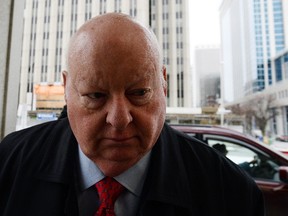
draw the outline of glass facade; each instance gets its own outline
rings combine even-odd
[[[266,62],[264,56],[264,52],[263,39],[264,34],[265,36],[265,31],[267,31],[267,25],[262,26],[262,18],[261,13],[262,15],[261,5],[259,0],[254,0],[254,20],[255,42],[257,65],[257,77],[253,85],[253,92],[260,91],[264,89],[265,87],[265,66]],[[267,22],[267,18],[265,15],[265,23]]]
[[[275,74],[276,82],[281,81],[282,79],[282,65],[281,61],[282,63],[282,58],[280,57],[281,58],[277,58],[275,61]]]
[[[278,57],[274,60],[275,70],[275,78],[276,82],[278,82],[284,80],[288,80],[288,52],[285,52],[284,54]]]
[[[254,0],[253,5],[254,13],[254,25],[256,57],[257,60],[256,79],[253,84],[253,92],[261,91],[266,88],[266,84],[271,85],[273,80],[272,77],[271,52],[271,48],[272,50],[275,46],[275,53],[277,53],[285,48],[284,38],[283,15],[283,9],[282,0],[273,0],[272,5],[272,14],[269,14],[268,3],[272,3],[267,0]],[[281,60],[276,60],[275,62],[276,72],[275,76],[277,81],[283,80],[281,67],[278,65],[282,65]],[[272,27],[270,24],[272,20],[273,25],[273,29],[269,29]],[[275,40],[274,44],[270,43]],[[271,31],[274,29],[274,32]]]
[[[284,34],[283,19],[283,15],[282,0],[273,0],[273,10],[274,26],[275,44],[275,48],[277,52],[278,52],[284,49],[285,44],[284,43]]]

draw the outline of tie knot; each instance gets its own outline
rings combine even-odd
[[[100,208],[108,210],[108,209],[113,210],[114,208],[114,204],[116,200],[120,194],[124,189],[124,187],[118,182],[114,179],[110,177],[106,177],[100,181],[97,184],[96,182],[96,187],[99,195],[100,205],[99,209]]]

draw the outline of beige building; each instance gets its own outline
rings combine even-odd
[[[52,84],[59,85],[62,81],[61,71],[65,68],[65,57],[69,40],[72,34],[87,20],[96,15],[111,12],[121,12],[132,16],[147,26],[150,26],[158,38],[160,45],[163,49],[164,62],[167,67],[168,77],[168,90],[167,105],[173,107],[188,107],[192,106],[192,86],[190,67],[189,42],[188,21],[188,0],[178,0],[174,1],[162,0],[141,1],[137,0],[49,0],[26,0],[24,12],[24,25],[21,70],[21,78],[19,104],[27,104],[30,110],[36,110],[34,86],[40,84]]]

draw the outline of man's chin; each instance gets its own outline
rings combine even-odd
[[[129,155],[129,157],[126,155],[121,154],[123,155],[118,154],[114,155],[110,152],[109,156],[102,159],[99,159],[94,161],[102,172],[107,176],[113,177],[119,175],[124,172],[130,168],[140,160],[141,156],[137,156],[131,157],[131,155]]]

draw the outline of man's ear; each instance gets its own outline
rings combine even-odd
[[[62,71],[63,82],[64,88],[64,97],[67,104],[67,101],[66,94],[67,96],[66,91],[67,80],[68,72],[67,71]]]
[[[67,71],[62,71],[62,75],[64,87],[66,86],[66,85],[67,73],[68,75]]]
[[[162,69],[162,73],[163,79],[162,77],[163,83],[163,87],[165,96],[167,96],[167,75],[166,68],[163,64]]]

